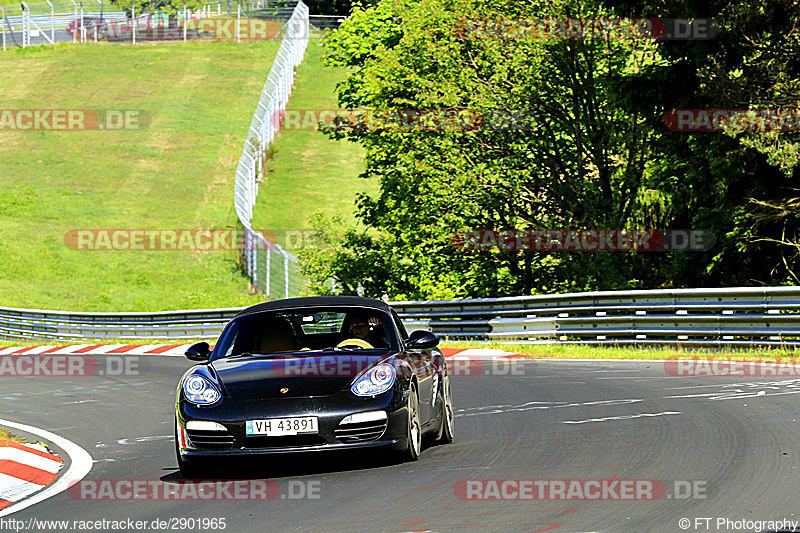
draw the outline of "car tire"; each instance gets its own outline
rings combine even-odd
[[[419,404],[418,397],[415,385],[412,384],[409,392],[407,404],[408,415],[407,434],[407,447],[402,453],[402,458],[406,461],[414,461],[418,460],[422,447],[422,431],[419,416]]]
[[[436,440],[438,444],[448,444],[453,442],[454,438],[454,411],[449,376],[444,376],[441,390],[441,411],[440,415],[442,421],[439,433]]]

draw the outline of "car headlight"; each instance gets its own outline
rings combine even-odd
[[[187,378],[184,382],[183,387],[184,395],[189,402],[199,405],[210,405],[215,403],[221,399],[221,394],[211,382],[202,376],[195,374]]]
[[[392,365],[383,363],[371,369],[353,383],[351,390],[356,396],[371,396],[383,393],[390,389],[394,384],[396,377],[396,370]]]

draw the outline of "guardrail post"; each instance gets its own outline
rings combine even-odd
[[[103,4],[102,0],[97,0],[100,6],[100,25],[104,25],[104,21]],[[99,31],[97,23],[95,26],[94,38],[95,36],[95,42],[99,41],[98,40],[98,35]]]
[[[28,42],[30,38],[28,22],[28,17],[29,17],[27,4],[23,1],[21,2],[22,12],[22,34],[23,48],[26,48],[28,46]]]
[[[0,6],[0,33],[2,33],[2,47],[3,51],[6,51],[6,45],[5,26],[6,20],[4,7]]]
[[[51,39],[54,45],[55,40],[54,31],[54,15],[55,17],[54,7],[50,0],[46,0],[47,4],[50,6],[51,10],[51,14],[50,18],[51,24]]]
[[[78,18],[78,8],[77,4],[75,0],[70,0],[74,7],[74,19],[72,20],[77,20]],[[77,44],[77,38],[78,30],[77,27],[75,31],[73,34],[73,44]]]

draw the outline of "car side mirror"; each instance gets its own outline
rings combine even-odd
[[[200,342],[191,346],[186,350],[185,355],[189,360],[196,361],[206,361],[209,359],[211,352],[209,344],[206,342]]]
[[[406,343],[407,348],[412,349],[428,349],[436,347],[439,343],[439,338],[434,333],[422,330],[417,330],[411,333]]]

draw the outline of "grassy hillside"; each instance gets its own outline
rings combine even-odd
[[[171,45],[64,45],[0,54],[0,71],[11,74],[0,78],[0,99],[3,109],[113,109],[142,110],[152,118],[148,128],[137,131],[0,131],[0,306],[80,310],[149,310],[244,305],[263,299],[248,293],[247,279],[236,270],[236,252],[134,251],[77,251],[66,246],[64,236],[71,229],[123,228],[128,229],[238,228],[232,202],[234,173],[258,95],[277,50],[278,42],[260,42],[251,44],[190,42]]]
[[[364,149],[353,142],[331,140],[318,130],[287,130],[280,132],[273,144],[276,154],[268,164],[269,173],[265,184],[260,187],[253,223],[254,227],[275,230],[279,241],[284,234],[281,230],[302,230],[310,228],[308,217],[317,210],[328,215],[338,214],[346,221],[353,221],[356,192],[377,193],[379,184],[358,177],[364,169]],[[321,110],[338,108],[335,86],[347,73],[341,68],[323,67],[322,62],[323,48],[318,40],[311,40],[304,61],[300,66],[288,110]]]

